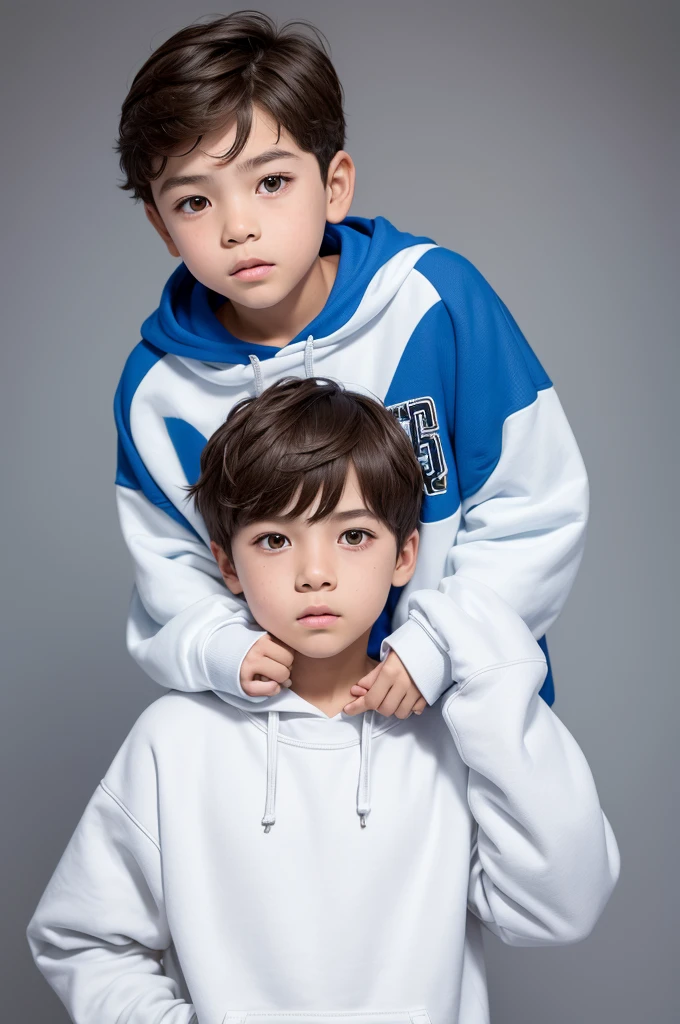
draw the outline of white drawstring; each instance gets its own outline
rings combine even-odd
[[[267,759],[265,812],[261,822],[265,833],[269,833],[276,820],[276,798],[279,712],[269,711],[267,715]],[[370,812],[370,779],[372,732],[375,711],[366,711],[363,716],[360,745],[360,765],[356,808],[362,828],[366,827],[366,820]]]
[[[255,389],[256,397],[260,396],[264,390],[264,386],[262,370],[260,362],[257,356],[251,354],[249,357],[250,362],[253,369]]]
[[[361,752],[359,778],[357,797],[357,813],[360,819],[360,824],[363,829],[366,825],[366,819],[370,812],[370,762],[374,711],[364,711],[361,736]]]
[[[261,822],[264,827],[265,834],[269,832],[276,819],[275,814],[277,770],[279,712],[269,711],[267,726],[267,775],[265,812]]]
[[[313,358],[314,354],[314,340],[313,335],[309,335],[305,343],[304,358],[305,377],[308,378],[314,377],[314,362]]]
[[[304,358],[304,363],[305,377],[308,378],[314,377],[315,373],[314,368],[314,340],[313,335],[309,335],[305,343]],[[262,369],[260,361],[256,355],[250,354],[249,358],[253,371],[256,398],[260,396],[264,389],[264,383]]]

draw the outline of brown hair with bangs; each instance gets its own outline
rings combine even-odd
[[[185,144],[189,153],[207,133],[236,124],[235,142],[221,158],[231,160],[243,150],[250,133],[254,103],[268,112],[279,127],[287,130],[301,149],[316,155],[324,185],[332,156],[345,146],[345,125],[342,88],[329,57],[323,35],[306,21],[291,22],[278,29],[272,19],[258,11],[240,11],[202,23],[195,23],[177,32],[152,53],[135,77],[122,107],[116,150],[125,179],[120,188],[132,191],[134,198],[153,205],[150,183],[163,173],[169,155]]]
[[[259,397],[242,400],[232,409],[225,423],[213,434],[202,453],[200,480],[188,489],[204,519],[210,536],[231,558],[231,540],[240,527],[275,516],[292,519],[302,515],[320,494],[319,504],[309,522],[316,522],[331,514],[341,497],[349,468],[354,465],[365,506],[395,535],[398,552],[418,523],[423,491],[423,473],[407,435],[389,410],[373,399],[347,390],[330,380],[285,378],[266,389]]]

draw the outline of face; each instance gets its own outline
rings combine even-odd
[[[366,509],[355,474],[351,468],[341,498],[332,515],[312,525],[305,516],[289,521],[274,519],[254,523],[238,531],[232,542],[232,563],[221,548],[213,543],[212,548],[227,585],[233,593],[243,593],[254,617],[262,628],[301,654],[316,658],[330,658],[357,642],[366,643],[368,633],[382,611],[391,586],[407,583],[414,571],[418,545],[418,534],[415,530],[398,553],[394,534]]]
[[[340,222],[348,212],[353,192],[354,170],[351,158],[343,151],[336,154],[329,168],[327,184],[322,181],[316,156],[303,151],[283,127],[280,134],[272,118],[258,106],[253,108],[253,125],[246,145],[238,157],[227,163],[218,158],[232,145],[237,127],[207,135],[191,153],[169,157],[162,176],[150,184],[156,207],[146,205],[147,216],[164,239],[172,255],[181,256],[194,278],[234,303],[254,310],[275,306],[302,284],[317,260],[326,222]]]

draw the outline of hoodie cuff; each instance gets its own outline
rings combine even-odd
[[[410,618],[382,642],[381,649],[381,661],[385,656],[388,648],[393,650],[402,662],[418,689],[429,705],[433,705],[439,698],[453,683],[449,658],[425,628],[415,618]]]
[[[242,663],[251,647],[262,637],[266,635],[265,631],[250,627],[241,622],[221,625],[210,634],[205,642],[203,650],[203,660],[205,672],[210,688],[218,692],[226,692],[243,698],[252,702],[259,702],[268,699],[266,695],[253,697],[244,692],[240,682],[240,672]]]

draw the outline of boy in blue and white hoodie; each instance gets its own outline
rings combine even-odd
[[[618,849],[582,750],[538,692],[548,666],[524,621],[494,591],[475,580],[448,579],[439,592],[424,589],[411,596],[408,622],[437,636],[447,662],[447,689],[440,701],[420,716],[343,713],[355,680],[382,674],[367,654],[368,635],[391,587],[408,585],[417,563],[423,471],[395,418],[376,401],[324,380],[283,380],[234,408],[204,449],[196,496],[225,585],[234,596],[245,594],[257,621],[293,655],[290,686],[256,704],[233,694],[169,692],[141,714],[91,799],[27,929],[33,958],[78,1024],[489,1024],[481,925],[511,946],[573,943],[592,931],[620,872]]]
[[[205,522],[187,497],[187,486],[196,482],[203,445],[235,404],[288,375],[333,377],[353,389],[373,394],[388,406],[410,438],[424,474],[420,559],[409,583],[393,588],[372,632],[370,653],[387,652],[380,673],[359,681],[345,710],[350,716],[369,709],[405,717],[435,702],[450,683],[450,664],[438,622],[408,616],[413,602],[451,582],[489,587],[519,613],[545,651],[544,636],[563,606],[582,557],[589,491],[583,462],[553,386],[504,304],[468,260],[429,241],[400,232],[385,220],[348,217],[356,171],[344,144],[342,93],[334,68],[316,40],[286,29],[279,32],[263,14],[242,12],[183,29],[156,50],[138,73],[122,108],[119,147],[126,188],[144,201],[146,214],[173,255],[181,258],[123,371],[115,402],[119,442],[117,489],[121,526],[135,565],[135,587],[128,623],[128,648],[141,667],[165,687],[263,701],[289,682],[291,653],[256,622],[243,598],[228,592],[211,552]],[[541,694],[551,704],[552,684],[549,675]]]

